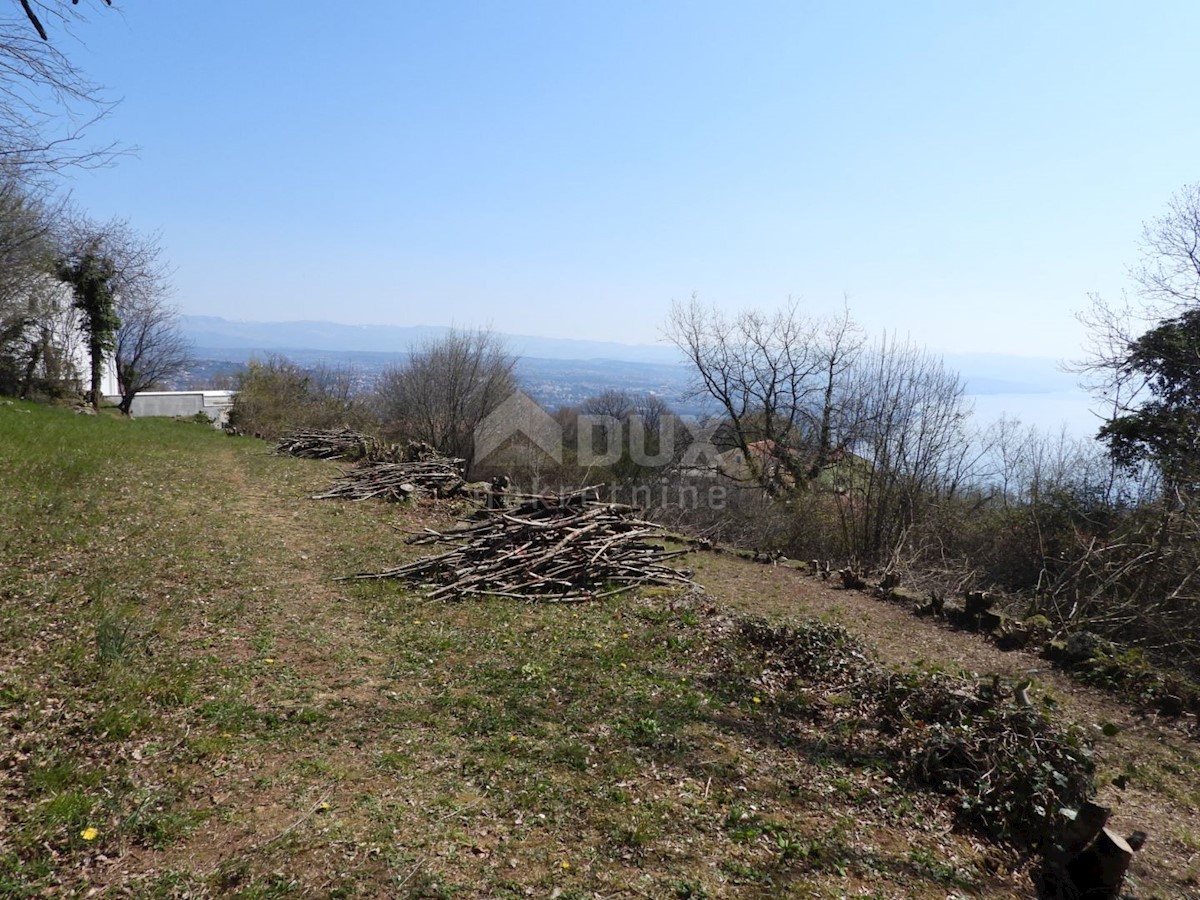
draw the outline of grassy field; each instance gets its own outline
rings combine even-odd
[[[334,465],[271,456],[262,442],[226,436],[192,423],[93,417],[6,401],[0,420],[0,897],[96,892],[131,896],[692,897],[1028,897],[1028,858],[964,818],[965,792],[922,783],[898,749],[921,752],[907,719],[859,691],[867,674],[901,686],[962,661],[926,653],[921,673],[879,660],[838,626],[811,623],[798,633],[821,651],[802,672],[793,652],[780,656],[778,621],[803,612],[836,620],[838,604],[800,596],[791,574],[714,556],[695,561],[708,596],[662,592],[571,608],[492,601],[434,605],[393,582],[335,582],[337,575],[381,569],[415,555],[398,532],[453,520],[453,510],[309,501],[337,470]],[[1197,756],[1169,734],[1164,749],[1140,755],[1136,781],[1151,784],[1166,863],[1134,872],[1143,896],[1180,897],[1195,889]],[[1100,774],[1130,748],[1112,744]]]

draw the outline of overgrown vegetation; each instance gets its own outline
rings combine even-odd
[[[299,428],[315,428],[360,427],[373,420],[368,411],[354,395],[350,370],[326,368],[306,369],[279,355],[272,355],[262,361],[252,361],[237,375],[234,386],[237,392],[229,418],[229,425],[239,432],[274,441]]]
[[[1079,729],[1062,727],[1047,710],[1024,705],[1014,699],[1011,685],[981,683],[958,675],[913,669],[906,672],[891,671],[869,660],[868,650],[841,628],[817,621],[782,626],[751,620],[723,624],[733,640],[721,643],[721,664],[713,683],[743,698],[749,693],[777,711],[780,728],[798,720],[824,730],[831,745],[849,755],[884,760],[890,772],[923,787],[951,794],[962,820],[996,839],[1035,848],[1051,836],[1058,807],[1077,808],[1094,790],[1092,755],[1086,737]]]

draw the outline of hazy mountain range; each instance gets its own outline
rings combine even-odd
[[[412,347],[445,334],[450,329],[438,326],[358,326],[316,321],[276,322],[240,322],[217,317],[181,315],[182,329],[194,347],[197,364],[191,375],[192,381],[229,373],[249,360],[278,352],[305,366],[321,363],[352,368],[365,384],[370,384],[382,369],[405,358]],[[705,403],[686,399],[692,372],[676,348],[668,344],[638,344],[501,334],[510,350],[520,357],[517,373],[528,393],[547,408],[574,404],[607,388],[660,395],[683,413],[705,412]],[[945,353],[944,361],[962,374],[980,417],[987,421],[1006,414],[1046,428],[1066,424],[1069,431],[1080,434],[1094,432],[1094,417],[1087,412],[1088,397],[1076,387],[1076,377],[1062,372],[1057,360],[1013,355]]]
[[[441,326],[344,325],[330,322],[306,321],[284,322],[243,322],[208,316],[182,316],[184,331],[195,346],[212,348],[273,350],[298,349],[316,349],[333,352],[363,352],[404,353],[414,346],[447,333],[451,329]],[[679,361],[678,351],[668,344],[632,344],[505,334],[503,338],[516,355],[550,359],[612,359],[633,362],[672,364]]]

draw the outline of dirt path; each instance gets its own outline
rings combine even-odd
[[[1134,878],[1167,877],[1178,889],[1180,897],[1200,897],[1200,746],[1175,723],[1141,712],[1110,694],[1079,683],[1041,657],[1022,651],[1003,651],[977,636],[917,617],[897,605],[874,599],[866,594],[832,587],[790,568],[754,564],[726,556],[696,559],[697,578],[716,599],[744,612],[770,617],[814,616],[837,621],[869,643],[883,662],[899,666],[921,663],[976,672],[985,678],[995,672],[1007,677],[1033,677],[1035,698],[1048,697],[1062,714],[1089,729],[1096,741],[1098,802],[1113,808],[1112,824],[1119,832],[1148,831],[1151,838],[1130,872]],[[1114,737],[1106,737],[1100,729],[1108,723],[1121,729]],[[1123,790],[1112,782],[1122,775]]]
[[[228,591],[208,599],[212,614],[189,622],[179,638],[196,653],[221,659],[226,680],[207,684],[207,734],[190,736],[205,745],[201,764],[179,766],[177,775],[188,783],[191,802],[206,814],[202,824],[162,850],[133,850],[99,871],[99,883],[114,886],[177,871],[215,881],[222,890],[235,891],[248,872],[271,867],[271,860],[288,860],[290,868],[333,886],[346,862],[320,843],[297,864],[292,841],[299,831],[312,829],[326,808],[352,805],[361,794],[376,790],[378,775],[364,758],[326,735],[354,731],[381,704],[388,662],[373,638],[367,612],[347,599],[329,573],[341,568],[324,509],[304,498],[327,481],[331,470],[272,460],[272,471],[290,465],[287,475],[264,477],[264,460],[233,446],[217,455],[211,466],[220,473],[221,492],[196,515],[226,522],[227,529],[205,536],[210,554],[234,571]]]

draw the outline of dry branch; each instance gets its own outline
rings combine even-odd
[[[464,483],[461,467],[463,459],[438,458],[423,461],[405,462],[369,462],[347,471],[324,492],[313,495],[313,499],[344,499],[355,501],[378,499],[394,502],[400,502],[422,495],[440,498],[450,497],[459,492]]]
[[[275,448],[275,453],[310,459],[339,460],[379,460],[398,457],[396,449],[383,444],[374,438],[348,428],[335,429],[299,429],[280,439]]]
[[[615,595],[645,584],[692,584],[685,574],[663,563],[689,551],[669,551],[647,539],[662,532],[661,527],[638,518],[636,507],[597,502],[595,489],[589,488],[562,495],[527,498],[516,508],[487,511],[484,520],[442,532],[429,529],[408,539],[410,544],[457,544],[452,550],[385,571],[349,576],[358,579],[396,578],[431,585],[430,599],[488,595],[543,602],[579,602]]]

